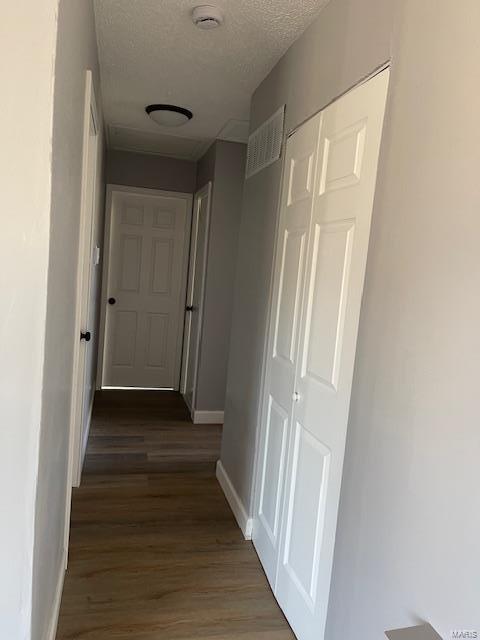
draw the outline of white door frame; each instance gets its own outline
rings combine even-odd
[[[194,194],[193,207],[195,207],[202,197],[206,195],[208,199],[205,246],[205,255],[200,276],[202,281],[202,289],[200,305],[198,312],[198,333],[199,337],[196,349],[193,377],[193,384],[192,405],[189,409],[193,420],[196,406],[196,391],[200,353],[200,348],[203,324],[203,319],[205,292],[205,286],[207,266],[210,228],[212,189],[212,182],[210,181]],[[186,378],[191,338],[190,332],[187,337],[187,318],[185,315],[184,336],[182,362],[181,380],[180,389],[183,396],[186,391]],[[197,238],[192,237],[190,248],[189,279],[187,292],[186,305],[191,305],[193,301],[193,296],[194,288],[190,289],[192,275],[192,271],[195,267],[195,260],[197,248]]]
[[[80,205],[79,240],[77,264],[74,343],[69,440],[69,450],[66,505],[65,534],[65,547],[67,552],[69,536],[72,486],[79,486],[82,464],[82,417],[85,373],[85,359],[80,358],[80,332],[87,328],[82,326],[84,318],[88,318],[89,292],[92,270],[92,234],[95,206],[91,206],[96,200],[96,184],[100,137],[100,125],[94,90],[92,71],[86,70],[84,114],[82,158],[82,179]],[[88,184],[90,149],[90,118],[93,118],[96,131],[93,176],[93,196],[90,203],[88,196]]]
[[[188,263],[188,250],[190,239],[190,229],[192,217],[192,194],[183,192],[177,192],[112,184],[108,184],[106,191],[105,225],[104,236],[103,263],[101,294],[99,340],[97,367],[97,389],[102,389],[104,377],[105,333],[109,277],[109,268],[113,195],[118,192],[183,199],[187,202],[187,218],[185,234],[184,260],[182,266],[183,273],[182,290],[182,300],[185,300]],[[179,353],[177,389],[180,387],[181,351]]]

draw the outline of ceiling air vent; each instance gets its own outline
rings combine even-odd
[[[246,170],[246,178],[248,179],[280,158],[283,140],[285,107],[284,105],[249,136],[248,143]]]

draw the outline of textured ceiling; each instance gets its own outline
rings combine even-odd
[[[108,126],[109,146],[195,159],[201,155],[211,141],[220,136],[229,138],[229,132],[235,132],[231,139],[238,139],[248,119],[250,99],[254,90],[296,38],[304,31],[325,4],[327,0],[217,0],[203,3],[214,4],[224,12],[225,22],[221,28],[205,31],[194,26],[190,16],[192,8],[203,2],[191,0],[95,0],[95,8],[104,112]],[[179,129],[159,127],[143,111],[148,103],[174,103],[193,110],[194,119]]]

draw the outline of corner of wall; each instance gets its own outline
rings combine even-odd
[[[216,467],[216,476],[239,527],[241,530],[246,540],[250,540],[252,536],[253,519],[248,513],[243,503],[235,489],[220,459],[219,461],[218,459]]]

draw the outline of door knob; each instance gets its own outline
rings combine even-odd
[[[300,401],[301,397],[300,393],[297,391],[296,390],[293,394],[293,401],[297,403]]]
[[[81,332],[80,337],[80,339],[86,341],[84,342],[89,342],[91,339],[91,333],[88,331],[84,332]]]
[[[194,306],[190,305],[186,306],[186,311],[191,312],[195,311],[194,310]]]
[[[111,306],[112,305],[116,304],[116,299],[114,297],[110,297],[109,299],[108,297],[108,302]]]

